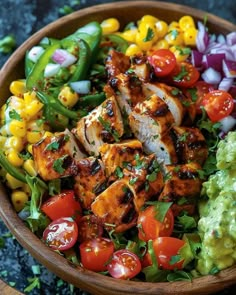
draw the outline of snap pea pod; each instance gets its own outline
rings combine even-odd
[[[94,108],[101,104],[106,98],[106,96],[104,92],[100,92],[102,93],[90,94],[85,96],[81,96],[79,100],[79,106],[84,108],[88,107],[90,108]]]
[[[36,92],[36,93],[41,102],[46,106],[48,106],[60,114],[70,119],[75,120],[79,120],[79,119],[87,114],[87,112],[83,110],[80,110],[76,111],[70,110],[61,104],[61,103],[58,99],[54,97],[39,91]]]

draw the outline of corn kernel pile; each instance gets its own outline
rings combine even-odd
[[[11,96],[0,109],[0,120],[1,124],[0,133],[0,147],[5,153],[9,162],[15,167],[25,170],[29,175],[34,176],[37,174],[32,156],[32,145],[45,136],[51,136],[50,128],[44,120],[42,111],[43,105],[36,96],[35,92],[27,92],[25,88],[25,80],[12,81],[10,88]],[[124,38],[130,44],[126,51],[126,56],[131,56],[139,53],[148,52],[162,48],[169,49],[175,54],[177,61],[183,61],[190,55],[189,47],[195,47],[197,32],[192,16],[183,16],[178,22],[174,21],[169,24],[151,15],[144,15],[136,24],[123,31],[119,31],[120,27],[119,21],[114,18],[110,18],[103,21],[101,25],[104,35],[114,33]],[[22,210],[25,204],[29,200],[30,194],[30,190],[28,186],[13,177],[0,168],[0,175],[6,179],[6,184],[11,190],[11,199],[16,211]],[[78,94],[71,91],[70,87],[64,87],[61,91],[58,97],[62,104],[70,109],[75,105],[79,98]]]

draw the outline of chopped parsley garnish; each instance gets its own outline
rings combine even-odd
[[[58,141],[54,141],[50,143],[46,146],[45,150],[54,151],[58,150],[60,145]]]
[[[170,33],[173,39],[176,40],[176,38],[177,38],[179,34],[178,30],[174,29],[170,31]]]
[[[9,116],[11,120],[12,119],[19,121],[22,121],[22,119],[19,113],[17,112],[15,111],[17,110],[12,109],[14,110],[10,110],[9,112]]]
[[[119,135],[117,131],[112,129],[110,122],[105,121],[100,115],[98,118],[98,120],[102,125],[105,130],[112,135],[115,141],[118,142],[119,142]]]
[[[173,77],[173,78],[174,81],[178,81],[182,80],[182,79],[187,77],[188,75],[189,74],[184,65],[181,65],[181,69],[179,73]]]
[[[53,168],[57,173],[62,174],[64,173],[65,169],[63,166],[64,164],[65,159],[69,156],[67,155],[65,155],[55,160],[53,164]]]
[[[119,166],[117,167],[116,167],[115,171],[115,175],[119,178],[123,178],[124,175],[122,170]]]
[[[143,38],[143,42],[147,42],[152,40],[154,36],[154,32],[152,28],[151,30],[150,26],[147,31],[147,33],[144,39]]]

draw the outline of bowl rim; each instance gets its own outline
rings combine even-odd
[[[208,294],[221,290],[233,284],[236,278],[236,265],[221,271],[218,275],[209,275],[196,278],[191,282],[182,281],[180,282],[160,282],[156,283],[128,281],[119,280],[86,270],[81,267],[75,266],[42,243],[39,238],[30,231],[20,219],[14,210],[3,187],[0,198],[1,202],[0,207],[0,215],[8,228],[13,234],[21,245],[29,251],[31,255],[56,275],[82,289],[92,292],[97,291],[92,294],[105,294],[106,289],[104,284],[112,284],[112,289],[109,294],[124,294],[132,290],[130,294],[136,293],[139,294],[187,294],[205,294],[205,283],[209,287]],[[227,28],[227,31],[236,31],[236,26],[226,20],[207,12],[187,6],[170,2],[150,1],[120,1],[90,6],[62,17],[50,23],[35,33],[22,44],[11,56],[3,66],[0,72],[0,85],[7,83],[7,78],[11,71],[24,56],[25,51],[42,39],[43,36],[49,36],[55,25],[60,27],[69,21],[75,20],[90,14],[95,8],[97,12],[121,7],[126,10],[129,6],[143,8],[150,5],[156,9],[160,4],[162,8],[180,11],[184,11],[185,14],[189,14],[198,19],[203,19],[203,15],[207,14],[209,22],[218,22]],[[56,262],[56,267],[51,264],[50,262]],[[40,252],[37,251],[40,242]],[[97,285],[97,289],[93,288]]]

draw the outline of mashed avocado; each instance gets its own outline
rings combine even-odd
[[[219,143],[216,157],[217,161],[217,167],[218,171],[213,175],[203,185],[202,195],[206,196],[208,200],[200,202],[199,208],[200,218],[198,225],[199,233],[202,239],[202,250],[200,253],[197,266],[197,270],[203,275],[216,272],[215,271],[224,269],[236,263],[236,132],[230,132],[225,139]]]

